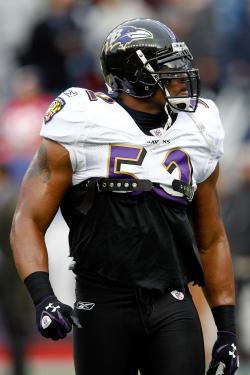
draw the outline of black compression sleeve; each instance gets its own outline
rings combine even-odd
[[[212,307],[212,312],[216,326],[217,326],[218,331],[226,331],[234,333],[236,333],[235,311],[235,306],[231,305],[225,305],[221,306],[217,306],[213,308]]]
[[[37,271],[39,272],[34,272],[24,279],[24,283],[26,286],[30,294],[33,301],[34,305],[38,305],[43,299],[49,296],[54,295],[54,293],[49,280],[49,276],[48,272]]]

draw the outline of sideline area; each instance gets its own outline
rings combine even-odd
[[[27,375],[74,375],[73,359],[72,354],[71,344],[70,340],[64,340],[61,342],[49,342],[46,340],[40,340],[29,344],[26,351],[27,365]],[[4,346],[0,346],[0,375],[5,375],[9,374],[11,357],[8,351]]]
[[[71,344],[70,340],[64,340],[60,342],[49,342],[46,340],[39,341],[31,343],[28,347],[26,352],[27,358],[27,375],[74,375],[73,357],[72,354]],[[7,350],[2,346],[0,346],[0,375],[6,375],[10,373],[10,356]],[[241,363],[241,368],[238,370],[237,375],[250,375],[250,363]]]

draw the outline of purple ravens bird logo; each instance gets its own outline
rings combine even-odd
[[[116,29],[109,35],[105,44],[104,48],[106,53],[115,51],[120,50],[124,50],[135,41],[149,39],[153,39],[153,34],[149,31],[142,28],[138,28],[133,26],[124,26],[124,27]]]

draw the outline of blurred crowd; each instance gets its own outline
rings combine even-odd
[[[145,17],[158,19],[174,30],[180,40],[185,40],[194,56],[194,66],[200,68],[202,96],[215,100],[219,108],[226,132],[225,154],[221,163],[221,176],[219,187],[223,215],[232,250],[238,296],[238,317],[242,355],[246,358],[250,356],[250,322],[249,318],[250,300],[250,104],[250,0],[75,0],[13,0],[8,2],[0,1],[0,213],[0,274],[8,268],[12,281],[9,285],[21,289],[9,256],[8,234],[10,221],[20,181],[40,141],[39,132],[43,115],[51,100],[66,88],[73,86],[86,87],[95,91],[105,91],[99,64],[99,53],[103,41],[111,29],[123,21],[137,17]],[[15,308],[16,318],[5,312],[10,320],[4,325],[7,329],[12,346],[16,361],[16,374],[20,375],[24,374],[20,357],[28,329],[24,323],[21,330],[12,323],[19,318],[19,309]],[[0,288],[0,309],[8,308],[8,294],[4,288]],[[26,291],[21,291],[19,296],[24,295],[25,305]],[[13,312],[13,307],[10,303],[9,310]],[[21,306],[17,299],[16,306]]]

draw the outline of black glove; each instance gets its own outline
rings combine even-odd
[[[239,366],[239,356],[236,341],[236,335],[233,333],[225,331],[218,331],[217,335],[218,335],[217,339],[213,347],[212,354],[212,359],[210,363],[209,368],[206,375],[233,375],[236,371]]]
[[[36,321],[38,328],[40,332],[44,337],[49,338],[56,340],[64,338],[71,330],[73,324],[80,328],[80,326],[72,308],[68,305],[62,303],[53,295],[46,298],[36,306]]]

